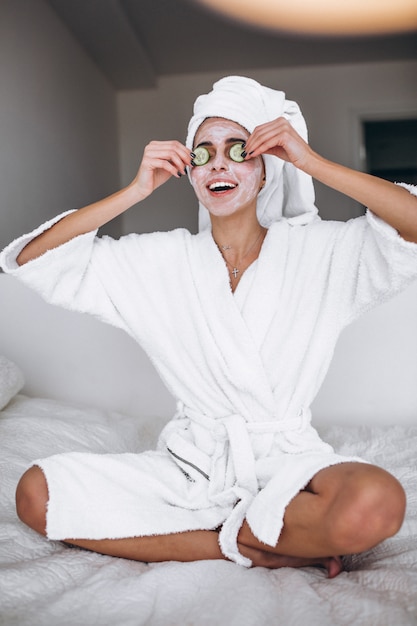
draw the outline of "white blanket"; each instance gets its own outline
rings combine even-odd
[[[321,434],[343,454],[349,455],[358,453],[368,460],[381,465],[396,475],[406,488],[408,499],[406,520],[399,534],[371,551],[345,560],[348,569],[335,579],[328,580],[323,571],[314,568],[270,570],[262,568],[247,569],[227,561],[206,561],[191,563],[171,562],[149,565],[68,548],[58,542],[49,542],[19,522],[14,511],[14,491],[19,476],[36,456],[72,450],[103,452],[137,451],[153,446],[163,422],[159,420],[138,421],[115,414],[43,400],[17,396],[0,415],[0,625],[5,626],[175,626],[186,624],[196,626],[269,626],[276,623],[288,626],[411,626],[417,622],[417,427],[397,427],[386,429],[360,427],[349,429],[338,427],[327,429]]]

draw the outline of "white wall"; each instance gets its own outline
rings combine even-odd
[[[16,236],[30,229],[61,210],[81,205],[115,190],[118,185],[118,151],[115,93],[107,81],[69,33],[49,6],[42,0],[1,0],[0,5],[0,249]]]
[[[374,425],[417,424],[417,281],[411,286],[391,300],[366,314],[344,330],[338,341],[330,368],[323,384],[312,406],[313,418],[316,424],[370,424]]]
[[[263,83],[286,92],[287,98],[295,100],[300,104],[308,123],[311,145],[324,156],[349,166],[359,166],[359,116],[381,114],[389,116],[410,112],[417,116],[417,62],[402,62],[322,66],[267,70],[238,70],[234,73],[251,76]],[[157,88],[145,91],[119,92],[118,107],[121,150],[121,173],[123,183],[128,183],[134,175],[146,143],[152,139],[176,139],[184,141],[187,124],[192,112],[192,105],[196,96],[209,90],[219,75],[213,73],[170,77],[161,79]],[[180,225],[196,230],[196,202],[188,181],[184,178],[180,180],[171,180],[144,203],[124,215],[123,232],[142,232],[157,229],[166,230]],[[316,183],[317,203],[324,218],[345,220],[360,213],[362,209],[352,201]]]

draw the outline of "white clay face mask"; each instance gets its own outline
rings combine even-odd
[[[249,205],[256,207],[256,199],[261,187],[264,171],[262,157],[246,160],[241,156],[249,133],[237,123],[219,118],[210,118],[204,122],[196,134],[193,160],[194,166],[191,171],[191,180],[199,200],[209,211],[213,215],[230,215]]]

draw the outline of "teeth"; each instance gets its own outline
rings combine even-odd
[[[236,187],[237,186],[231,183],[220,181],[219,181],[211,184],[209,187],[210,190],[215,190],[221,188],[229,188],[231,189]]]

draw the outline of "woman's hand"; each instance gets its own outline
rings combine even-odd
[[[304,170],[308,168],[308,164],[309,160],[314,154],[311,148],[301,137],[291,125],[286,118],[280,117],[275,120],[256,127],[246,143],[245,150],[247,154],[246,159],[252,158],[262,154],[268,154],[273,155],[281,159],[292,163],[297,167]]]
[[[387,181],[365,173],[356,171],[325,159],[312,150],[285,118],[281,117],[273,121],[256,127],[246,143],[245,149],[248,159],[264,154],[270,154],[289,162],[322,183],[354,199],[366,207],[397,230],[403,238],[413,242],[417,242],[417,197],[399,186]]]
[[[50,228],[28,243],[17,258],[17,263],[21,265],[62,244],[77,236],[97,229],[124,212],[151,194],[154,190],[165,182],[172,176],[179,178],[185,173],[185,166],[191,165],[191,154],[179,141],[168,141],[162,142],[152,141],[145,149],[143,158],[138,172],[134,180],[128,186],[113,194],[99,201],[84,207],[64,217]]]
[[[157,188],[163,184],[172,176],[179,178],[186,173],[184,168],[191,165],[191,155],[187,148],[177,141],[152,141],[145,148],[141,164],[133,183],[136,187],[140,200],[148,196]]]

